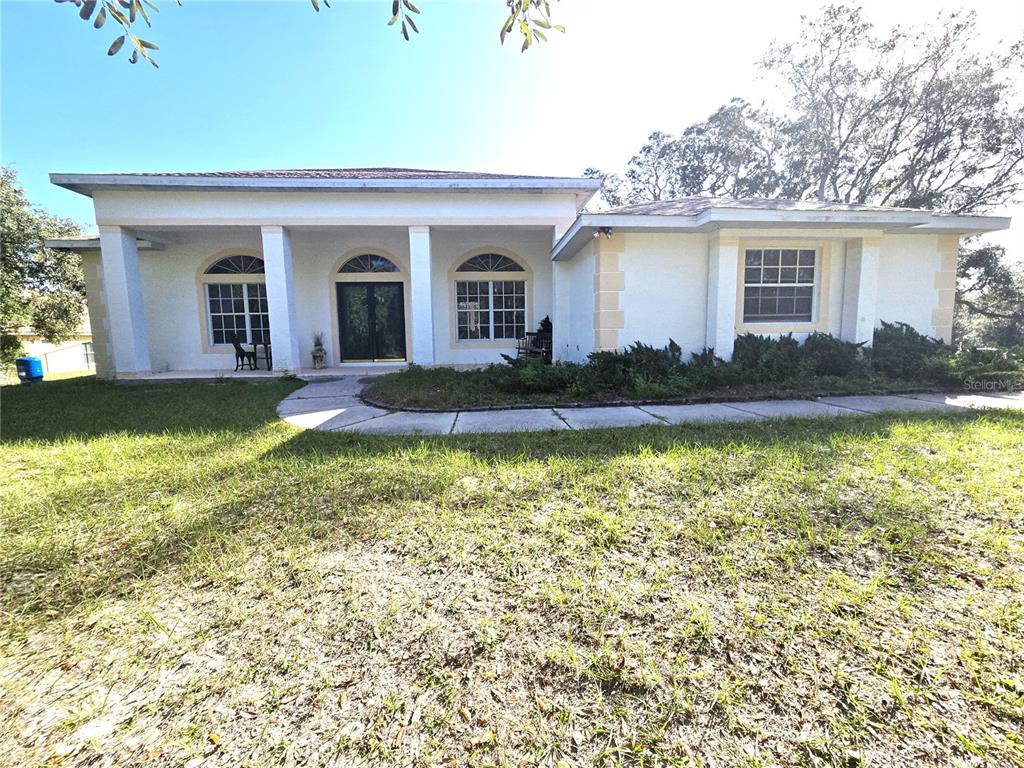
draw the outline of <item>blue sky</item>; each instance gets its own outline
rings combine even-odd
[[[773,37],[793,37],[801,14],[815,10],[811,1],[699,4],[678,0],[560,0],[554,6],[568,33],[522,55],[515,41],[501,48],[496,37],[505,4],[500,0],[421,0],[420,34],[407,44],[387,23],[389,0],[338,0],[316,15],[307,0],[214,2],[161,0],[150,38],[159,44],[160,69],[105,56],[114,27],[95,31],[78,18],[73,6],[45,0],[0,0],[0,72],[2,76],[0,158],[15,167],[32,201],[92,227],[90,200],[48,184],[49,171],[156,171],[385,165],[546,174],[577,174],[590,164],[618,171],[653,129],[676,133],[737,94],[756,100],[771,96],[755,77],[754,63]],[[927,1],[866,0],[865,11],[879,26],[932,18],[938,7]],[[984,0],[975,3],[983,33],[992,40],[1024,27],[1023,5]],[[1019,225],[1009,237],[1024,251]],[[1024,226],[1024,210],[1013,211]],[[709,32],[729,28],[726,37]]]

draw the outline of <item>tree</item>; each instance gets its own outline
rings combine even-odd
[[[982,53],[976,44],[976,18],[974,12],[941,15],[925,30],[894,29],[879,37],[857,7],[829,6],[816,18],[805,18],[797,43],[774,44],[761,63],[765,71],[780,77],[788,98],[787,147],[783,172],[797,196],[857,203],[936,208],[953,212],[978,211],[1003,202],[1024,190],[1024,110],[1012,82],[1024,50],[1021,41],[1002,52]]]
[[[766,111],[754,109],[742,99],[734,99],[703,122],[691,126],[685,130],[677,142],[678,165],[676,186],[686,195],[700,195],[742,197],[756,196],[769,197],[783,192],[783,180],[777,168],[779,155],[783,147],[778,121]]]
[[[1005,257],[1005,248],[996,244],[967,245],[961,251],[957,274],[956,334],[958,339],[974,344],[996,344],[1005,346],[1024,345],[1024,268],[1011,265]]]
[[[160,11],[154,0],[54,0],[58,3],[69,3],[78,9],[80,18],[97,29],[102,28],[109,18],[118,28],[118,34],[108,48],[107,54],[112,57],[121,51],[126,41],[129,43],[129,60],[132,65],[143,59],[158,68],[152,52],[159,49],[158,45],[135,34],[140,19],[148,27],[152,27],[151,13]],[[507,13],[498,33],[502,45],[509,33],[518,32],[522,39],[521,51],[525,51],[534,44],[547,41],[547,33],[553,31],[564,32],[564,26],[551,23],[550,0],[503,0]],[[410,33],[420,32],[415,18],[422,12],[411,0],[392,0],[390,26],[397,26],[406,41],[410,40]],[[313,10],[319,13],[321,7],[330,8],[330,0],[310,0]],[[183,0],[174,0],[179,7]]]
[[[47,238],[74,236],[81,233],[78,226],[69,220],[56,217],[31,206],[11,169],[3,168],[0,172],[0,342],[5,362],[16,356],[20,347],[15,334],[19,327],[30,326],[48,341],[58,342],[72,336],[81,319],[85,294],[80,257],[76,255],[54,251],[45,247],[44,242]]]
[[[958,213],[982,211],[1009,201],[1024,193],[1024,102],[1015,84],[1024,70],[1024,40],[996,52],[980,52],[976,43],[976,18],[974,13],[942,15],[925,30],[894,29],[878,36],[858,9],[839,5],[826,7],[817,18],[803,18],[803,28],[795,43],[774,43],[760,62],[761,70],[778,81],[786,108],[778,114],[734,99],[704,121],[686,128],[678,139],[657,132],[631,161],[623,183],[612,195],[629,202],[662,198],[666,194],[795,197],[858,203],[931,208]],[[615,178],[594,168],[595,178]]]

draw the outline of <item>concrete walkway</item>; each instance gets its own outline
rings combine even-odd
[[[404,411],[391,411],[366,405],[357,398],[365,382],[364,377],[352,375],[330,381],[312,382],[288,396],[278,406],[278,416],[295,426],[306,429],[397,435],[410,434],[449,434],[579,429],[721,421],[747,421],[789,417],[852,416],[885,412],[962,411],[967,409],[1006,408],[1024,410],[1024,392],[973,394],[935,394],[825,397],[814,400],[770,400],[712,404],[569,408],[564,407],[427,413]]]

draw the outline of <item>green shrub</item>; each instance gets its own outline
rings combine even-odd
[[[960,383],[1004,385],[1019,388],[1024,380],[1024,347],[990,348],[967,347],[958,351],[950,360],[950,366],[952,373]]]
[[[800,354],[800,344],[789,334],[774,338],[748,333],[736,337],[731,364],[747,372],[749,382],[776,382],[785,380],[794,376],[799,372]]]
[[[530,393],[555,393],[569,390],[578,374],[579,366],[561,363],[550,365],[545,364],[539,361],[533,361],[528,364],[517,369],[519,391]]]
[[[919,378],[923,372],[930,370],[934,372],[941,368],[941,364],[929,359],[939,356],[949,358],[950,348],[941,341],[924,335],[905,323],[887,323],[883,321],[880,328],[875,330],[873,346],[870,357],[872,367],[890,377],[905,380]]]
[[[588,357],[588,362],[581,373],[580,387],[587,393],[608,392],[619,391],[628,388],[631,382],[630,358],[620,352],[601,351],[592,353]]]
[[[634,376],[644,376],[652,378],[665,378],[679,371],[683,366],[681,349],[677,343],[670,339],[668,345],[662,349],[637,341],[622,354],[628,361],[628,367]]]
[[[800,349],[806,370],[822,376],[845,376],[854,371],[861,362],[862,345],[837,339],[829,334],[814,332],[807,337]]]

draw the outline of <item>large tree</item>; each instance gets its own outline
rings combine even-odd
[[[977,43],[974,13],[940,15],[932,25],[920,30],[893,29],[879,35],[857,7],[829,6],[816,17],[806,18],[795,42],[774,43],[760,63],[761,71],[779,84],[782,107],[776,112],[734,100],[704,121],[686,128],[678,138],[657,132],[631,161],[624,179],[592,169],[590,175],[608,179],[607,202],[648,200],[678,194],[778,196],[933,208],[954,212],[982,211],[1007,202],[1024,192],[1024,101],[1016,84],[1024,70],[1024,42],[984,52]]]
[[[17,354],[18,344],[15,333],[19,327],[32,327],[48,341],[59,342],[73,335],[81,319],[84,302],[84,284],[80,259],[77,255],[45,248],[45,239],[81,234],[78,226],[70,220],[59,218],[31,206],[12,169],[4,168],[0,170],[0,344],[5,362]]]
[[[116,34],[106,53],[111,56],[118,54],[126,44],[130,63],[134,64],[142,60],[158,66],[153,54],[160,46],[137,35],[140,26],[152,27],[152,15],[160,10],[154,0],[54,0],[58,3],[67,3],[77,8],[81,19],[99,29],[109,22],[116,27]],[[564,27],[551,22],[551,0],[500,0],[503,6],[501,26],[498,31],[501,44],[510,33],[519,35],[522,42],[520,50],[525,51],[535,43],[544,42],[551,31],[565,32]],[[412,0],[392,0],[388,24],[397,28],[407,42],[411,34],[420,32],[416,20],[421,11]],[[330,8],[330,0],[310,0],[311,8],[318,13],[323,8]],[[174,0],[179,7],[183,0]]]
[[[1005,257],[1005,249],[1001,246],[989,244],[969,244],[961,251],[957,274],[956,339],[973,344],[996,344],[1006,346],[1024,345],[1024,266],[1011,264]]]

